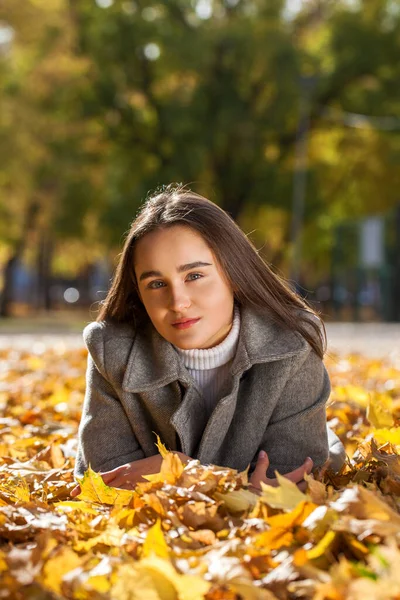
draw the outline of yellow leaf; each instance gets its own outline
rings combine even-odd
[[[249,464],[245,470],[240,472],[238,474],[241,479],[242,483],[243,486],[247,486],[249,481],[248,478],[248,473],[251,465]]]
[[[143,545],[142,552],[143,557],[154,555],[153,554],[162,558],[169,558],[169,551],[168,546],[165,540],[163,532],[161,528],[161,523],[159,518],[156,522],[148,531],[145,541]]]
[[[272,528],[262,533],[255,537],[254,542],[255,547],[262,548],[266,550],[278,549],[284,546],[290,546],[293,540],[293,533],[286,528],[278,527],[270,527]]]
[[[311,560],[319,558],[327,552],[334,542],[337,534],[337,532],[333,531],[328,531],[322,539],[318,543],[315,547],[307,551],[307,560]]]
[[[142,475],[142,478],[148,480],[146,481],[153,482],[162,481],[162,479],[160,477],[160,473],[153,473],[155,474]]]
[[[2,551],[0,549],[0,572],[7,571],[9,568],[7,563],[5,559],[6,558],[6,554]]]
[[[25,479],[21,479],[16,486],[13,491],[15,497],[17,501],[22,502],[29,502],[30,498],[30,492],[29,487]]]
[[[266,521],[272,528],[258,535],[254,539],[254,543],[256,547],[262,547],[269,550],[273,549],[277,549],[283,546],[289,546],[293,540],[293,534],[292,529],[301,525],[306,518],[317,508],[317,505],[311,502],[302,501],[289,513],[278,514],[267,518]]]
[[[66,512],[71,512],[77,510],[85,513],[97,515],[98,511],[92,508],[91,504],[84,501],[62,501],[53,504],[56,509],[64,510]]]
[[[156,585],[161,600],[169,600],[171,597],[175,600],[204,600],[204,596],[208,591],[210,587],[210,583],[197,576],[191,575],[182,575],[177,572],[169,561],[155,556],[143,559],[137,563],[137,568],[139,573],[145,573],[149,574]],[[170,585],[175,592],[173,596],[169,595],[164,595],[164,586]],[[142,596],[143,600],[147,596]]]
[[[112,511],[110,515],[119,526],[125,528],[125,529],[133,527],[133,523],[136,512],[134,509],[128,508],[123,508],[115,507]]]
[[[87,582],[85,583],[85,587],[93,591],[99,592],[99,594],[106,594],[110,589],[111,584],[107,575],[95,575],[88,578]]]
[[[166,512],[168,509],[168,503],[165,507],[156,493],[149,493],[147,494],[143,494],[142,498],[146,505],[154,510],[158,515],[165,516]]]
[[[46,366],[46,362],[41,358],[37,356],[33,355],[29,357],[28,357],[26,361],[26,365],[29,370],[35,371],[41,369]]]
[[[269,516],[266,520],[272,527],[282,527],[288,529],[290,529],[296,526],[302,525],[305,520],[318,506],[318,505],[311,502],[301,501],[292,511],[287,513]]]
[[[276,470],[275,473],[279,485],[275,487],[265,484],[261,482],[262,495],[260,496],[259,501],[267,504],[273,508],[279,508],[285,510],[292,510],[301,502],[309,499],[309,497],[302,493],[297,486],[297,485],[287,478],[281,475]]]
[[[132,565],[124,564],[116,571],[116,581],[109,593],[110,600],[203,600],[212,585],[197,575],[180,575],[169,561],[154,555],[136,562]]]
[[[357,404],[362,407],[367,407],[369,399],[368,392],[361,386],[357,386],[350,384],[343,386],[335,386],[334,391],[335,395],[339,401],[347,401],[349,400]]]
[[[176,589],[167,579],[142,570],[138,570],[136,566],[124,564],[118,569],[116,581],[109,592],[109,596],[111,600],[178,600]]]
[[[100,503],[112,505],[117,505],[124,506],[130,503],[134,495],[134,491],[115,488],[107,486],[100,475],[94,471],[89,467],[82,479],[77,479],[81,488],[81,493],[76,497],[79,499],[88,502]]]
[[[82,564],[82,558],[77,555],[73,550],[66,546],[64,546],[44,564],[41,580],[45,588],[57,594],[61,594],[62,591],[61,586],[64,575],[78,567]]]
[[[380,428],[392,427],[394,425],[394,421],[392,413],[392,400],[389,395],[376,392],[371,394],[367,410],[367,418],[373,427]]]
[[[254,507],[258,499],[257,495],[245,489],[241,489],[223,494],[216,492],[214,493],[214,497],[218,500],[222,501],[230,512],[241,512],[245,511]]]
[[[277,597],[271,592],[269,590],[261,589],[260,587],[256,587],[251,579],[246,579],[243,577],[234,577],[229,580],[229,587],[235,592],[237,592],[239,598],[242,598],[246,600],[276,600]]]
[[[167,452],[162,462],[160,472],[155,474],[143,475],[142,477],[148,481],[152,483],[160,482],[169,484],[174,485],[179,477],[180,477],[184,470],[184,465],[180,459],[178,454],[171,452]]]
[[[386,441],[396,446],[400,446],[400,427],[394,427],[390,428],[375,429],[373,434],[378,444],[384,444]]]
[[[162,442],[158,434],[156,434],[157,438],[157,440],[156,445],[159,452],[163,459],[164,458],[165,458],[169,452],[166,447]]]
[[[171,485],[175,484],[177,480],[180,476],[184,470],[184,466],[178,454],[174,453],[168,453],[164,458],[161,467],[160,474],[165,482],[171,484]]]
[[[305,473],[304,475],[304,479],[307,483],[308,487],[307,491],[312,501],[320,505],[325,505],[328,495],[326,487],[324,484],[314,479],[313,475]]]

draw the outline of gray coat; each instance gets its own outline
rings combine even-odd
[[[339,469],[345,458],[344,449],[338,438],[327,428],[325,404],[330,394],[330,381],[323,363],[302,336],[273,323],[266,311],[242,308],[240,333],[237,350],[231,366],[232,382],[229,394],[219,400],[208,420],[201,392],[172,345],[159,335],[151,324],[136,333],[132,325],[106,322],[93,322],[84,329],[84,340],[89,352],[86,377],[87,386],[79,432],[79,441],[75,475],[81,478],[89,463],[94,470],[104,472],[123,464],[156,454],[156,432],[169,450],[179,450],[204,464],[211,463],[243,470],[251,463],[252,472],[260,449],[266,450],[271,460],[267,475],[273,478],[275,469],[284,474],[300,466],[308,455],[312,458],[316,467],[322,465],[330,453],[334,469]]]

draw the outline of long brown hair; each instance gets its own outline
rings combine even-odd
[[[237,304],[269,309],[272,319],[302,336],[322,359],[326,348],[326,332],[322,322],[306,301],[296,294],[282,278],[275,274],[259,255],[255,247],[236,223],[227,213],[211,201],[181,185],[169,185],[148,198],[130,227],[112,283],[106,298],[102,303],[96,321],[110,320],[116,322],[130,322],[138,326],[147,315],[138,293],[138,288],[134,270],[134,252],[136,243],[147,234],[157,229],[179,225],[189,226],[201,235],[218,260],[233,290]]]

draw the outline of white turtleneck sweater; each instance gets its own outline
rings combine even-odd
[[[231,378],[230,369],[231,364],[236,351],[240,328],[240,312],[237,306],[234,307],[234,316],[231,329],[226,338],[216,346],[208,349],[193,349],[185,350],[175,347],[176,350],[183,360],[185,366],[202,391],[209,416],[220,398],[222,398],[229,390],[229,386]]]

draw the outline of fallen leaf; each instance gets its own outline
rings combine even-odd
[[[265,503],[274,508],[279,508],[285,510],[291,510],[296,507],[299,503],[308,499],[308,497],[300,491],[296,484],[276,471],[275,472],[278,483],[276,487],[271,486],[261,482],[262,495],[259,497],[260,501]]]

